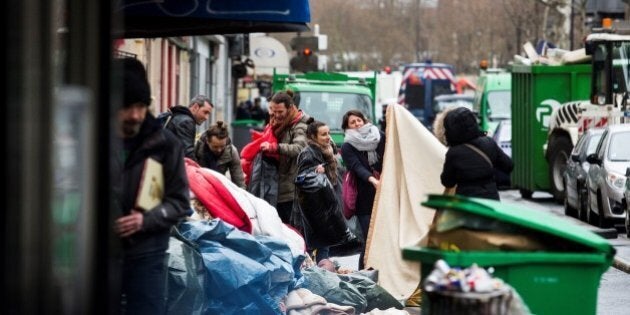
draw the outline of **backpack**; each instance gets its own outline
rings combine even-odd
[[[166,127],[172,118],[172,112],[170,111],[165,111],[167,112],[160,113],[156,118],[160,123],[162,126],[162,128],[166,128]]]

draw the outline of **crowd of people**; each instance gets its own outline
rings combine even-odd
[[[150,103],[150,90],[144,66],[134,58],[118,59],[123,72],[124,92],[123,106],[118,110],[118,134],[121,145],[118,151],[116,200],[120,214],[113,227],[123,243],[122,278],[123,307],[130,314],[164,314],[165,301],[164,290],[166,271],[165,259],[170,230],[191,213],[189,185],[185,168],[186,158],[222,174],[228,174],[232,182],[240,188],[247,189],[252,170],[243,164],[238,150],[231,142],[227,127],[223,121],[214,122],[196,141],[196,127],[209,118],[214,106],[210,99],[202,95],[194,97],[188,106],[173,106],[170,110],[173,116],[165,127],[148,110]],[[242,150],[253,151],[262,158],[246,162],[255,164],[264,161],[275,169],[275,175],[267,178],[275,181],[274,200],[267,200],[274,206],[283,223],[294,226],[305,238],[307,252],[319,263],[328,261],[330,248],[354,245],[360,255],[358,269],[365,269],[364,258],[374,202],[383,168],[386,133],[369,120],[365,113],[355,109],[344,113],[341,126],[345,136],[343,144],[339,149],[330,137],[330,127],[301,110],[294,100],[293,91],[276,92],[269,100],[267,112],[263,112],[258,97],[252,105],[239,106],[238,110],[246,111],[250,119],[267,119],[268,123],[258,141],[253,141]],[[512,161],[479,128],[473,113],[463,107],[445,113],[442,118],[443,131],[448,148],[441,178],[447,193],[455,192],[462,195],[498,199],[498,192],[493,177],[493,168],[508,172],[513,168]],[[150,189],[161,191],[158,202],[150,209],[139,209],[137,202],[138,190],[147,171],[148,160],[158,161],[165,181]],[[361,239],[351,230],[342,214],[342,170],[352,173],[356,181],[356,217]]]

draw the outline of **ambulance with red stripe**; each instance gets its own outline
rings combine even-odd
[[[427,128],[431,129],[436,113],[435,103],[434,97],[445,94],[454,94],[457,83],[455,79],[454,70],[452,65],[440,63],[425,62],[423,63],[412,63],[404,66],[402,72],[402,80],[398,96],[398,103],[404,106]]]
[[[630,34],[630,28],[626,29],[619,24],[612,23],[612,27],[608,28],[609,33],[593,33],[587,37],[585,45],[586,54],[591,56],[592,70],[590,100],[569,102],[555,108],[551,116],[547,141],[546,156],[549,166],[552,189],[557,200],[561,200],[564,192],[563,173],[572,149],[581,135],[590,128],[602,128],[609,124],[630,123],[630,106],[628,106],[630,94],[630,35],[620,35],[623,34]]]

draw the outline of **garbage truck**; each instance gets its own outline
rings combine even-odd
[[[274,72],[272,87],[273,93],[289,89],[293,91],[296,105],[305,112],[316,119],[325,123],[329,126],[333,141],[340,147],[343,143],[344,133],[341,128],[343,115],[350,109],[360,110],[370,121],[374,122],[375,112],[376,72],[371,77],[355,76],[340,73],[326,72],[309,72],[302,74],[278,74]]]
[[[514,119],[512,146],[515,169],[512,175],[513,185],[518,188],[524,198],[530,198],[535,190],[549,191],[558,202],[562,201],[565,195],[563,176],[570,153],[582,133],[590,128],[603,127],[611,123],[621,123],[630,121],[628,107],[630,71],[630,29],[620,23],[613,23],[611,28],[599,30],[588,36],[585,43],[585,54],[591,57],[591,64],[554,66],[535,65],[531,66],[515,66],[513,70],[513,87],[512,110]]]

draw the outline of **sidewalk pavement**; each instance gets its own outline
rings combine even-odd
[[[628,245],[628,242],[624,235],[620,235],[616,238],[610,240],[611,244],[614,246],[617,251],[613,263],[613,267],[621,271],[626,273],[630,273],[630,245]]]

